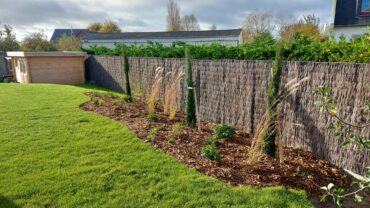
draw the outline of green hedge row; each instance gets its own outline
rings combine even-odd
[[[292,61],[306,61],[329,62],[343,62],[366,63],[370,63],[370,34],[366,34],[361,38],[351,41],[346,41],[342,39],[339,41],[330,40],[320,41],[310,37],[296,35],[290,43],[284,45],[284,52],[283,56],[285,60]],[[267,36],[259,39],[255,43],[242,45],[234,47],[228,47],[217,44],[198,46],[188,46],[193,59],[228,59],[251,60],[273,60],[275,56],[275,52],[278,44],[273,38]],[[133,57],[151,57],[174,58],[184,58],[184,43],[175,43],[171,46],[167,46],[157,43],[148,43],[146,46],[134,45],[127,47],[127,55]],[[122,53],[122,47],[116,43],[116,48],[111,49],[96,46],[81,49],[89,54],[98,55],[120,56]]]

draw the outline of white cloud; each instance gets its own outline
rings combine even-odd
[[[21,39],[29,33],[43,30],[46,35],[50,36],[55,28],[85,28],[91,22],[111,20],[116,21],[124,31],[161,31],[166,29],[166,9],[167,0],[61,0],[0,0],[0,23],[5,24],[10,24],[15,29],[18,39]],[[331,1],[313,0],[280,0],[278,1],[266,0],[177,0],[182,15],[194,13],[197,17],[200,24],[203,29],[207,29],[213,22],[220,29],[234,28],[241,27],[244,18],[249,11],[254,10],[265,10],[270,12],[274,15],[285,17],[297,17],[307,14],[314,13],[321,18],[321,22],[325,23],[329,21],[331,9]]]

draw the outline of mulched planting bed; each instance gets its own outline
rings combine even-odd
[[[82,105],[81,108],[88,111],[93,111],[118,121],[126,126],[140,138],[155,147],[161,149],[168,154],[174,157],[191,168],[194,168],[203,174],[217,178],[232,185],[241,186],[265,187],[270,186],[282,186],[297,189],[302,189],[312,196],[320,194],[320,187],[332,183],[337,186],[348,187],[350,182],[350,177],[345,174],[343,170],[332,165],[309,152],[297,148],[284,147],[284,163],[280,163],[277,158],[266,157],[257,163],[250,165],[247,161],[248,150],[251,144],[251,136],[238,130],[234,138],[226,140],[221,140],[217,148],[221,156],[221,161],[212,161],[206,158],[201,155],[201,149],[209,143],[209,139],[212,137],[215,124],[209,123],[202,123],[202,128],[200,132],[198,129],[184,128],[180,134],[174,136],[173,130],[173,126],[177,123],[185,121],[181,113],[173,120],[169,120],[167,115],[164,115],[159,108],[156,113],[160,116],[160,121],[149,121],[147,118],[146,104],[140,100],[136,100],[131,103],[124,102],[122,99],[112,94],[92,93],[86,93],[91,97],[91,101]],[[157,132],[154,138],[148,140],[148,136],[153,128],[157,128]]]

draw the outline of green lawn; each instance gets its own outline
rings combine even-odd
[[[126,128],[117,122],[91,112],[86,112],[79,109],[79,105],[89,99],[83,93],[90,90],[86,87],[81,87],[57,85],[34,85],[0,84],[0,207],[146,207],[308,207],[312,207],[303,191],[287,190],[281,187],[258,189],[243,187],[233,187],[212,178],[204,176],[194,170],[188,168],[170,156],[145,144]]]

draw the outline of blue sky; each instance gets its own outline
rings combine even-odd
[[[119,24],[123,31],[162,31],[166,29],[167,4],[168,0],[57,0],[0,0],[0,24],[10,24],[15,30],[19,40],[29,33],[34,32],[43,31],[49,38],[55,28],[84,28],[91,22],[111,20],[115,21]],[[331,0],[177,0],[182,15],[189,14],[195,14],[203,30],[208,29],[212,24],[216,24],[218,29],[229,29],[241,27],[246,15],[253,10],[263,10],[268,12],[277,17],[286,21],[292,21],[304,15],[313,13],[321,19],[321,23],[330,23],[331,13]]]

